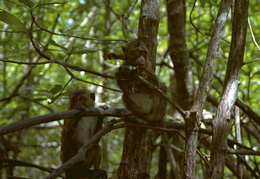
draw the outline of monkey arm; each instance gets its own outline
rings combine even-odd
[[[109,52],[108,57],[109,60],[118,59],[124,60],[125,56],[124,54],[120,54],[110,53]]]

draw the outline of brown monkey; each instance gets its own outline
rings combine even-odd
[[[155,123],[160,122],[162,126],[166,108],[166,102],[164,98],[157,92],[153,90],[146,85],[139,79],[138,80],[138,75],[142,76],[145,79],[163,91],[165,91],[165,85],[159,82],[152,68],[151,62],[147,58],[148,49],[144,43],[138,40],[134,40],[126,45],[123,49],[125,56],[125,63],[121,66],[119,70],[116,74],[117,79],[118,77],[117,83],[123,92],[123,100],[127,108],[132,111],[135,115],[141,118],[150,123]]]
[[[148,50],[145,44],[139,40],[134,40],[126,45],[123,49],[125,57],[125,63],[121,66],[116,74],[117,79],[117,83],[123,92],[123,100],[127,108],[133,112],[136,116],[144,120],[153,125],[164,127],[164,119],[166,107],[166,100],[156,91],[147,86],[143,81],[138,78],[139,75],[155,86],[165,92],[166,88],[164,84],[160,83],[153,70],[151,63],[147,57]],[[166,132],[162,132],[162,137],[167,154],[173,171],[176,178],[181,178],[173,155],[171,150],[170,145],[169,139]]]
[[[75,116],[75,119],[69,119],[65,120],[63,127],[62,133],[61,144],[61,158],[63,163],[64,163],[77,154],[80,148],[95,134],[99,131],[102,127],[103,118],[97,119],[97,117],[85,117]],[[87,150],[85,155],[85,159],[81,161],[76,164],[71,168],[66,171],[66,179],[72,179],[87,178],[85,177],[92,178],[107,178],[105,171],[99,169],[100,162],[101,158],[101,151],[100,147],[97,143]],[[71,94],[70,101],[70,109],[80,109],[84,107],[89,108],[94,107],[95,94],[90,92],[86,90],[78,90]],[[89,169],[93,164],[94,170]]]

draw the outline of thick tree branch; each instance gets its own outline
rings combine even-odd
[[[247,155],[260,155],[260,151],[246,150],[233,149],[229,149],[228,152],[228,154],[232,154]]]
[[[100,116],[98,115],[106,116],[110,116],[121,117],[131,115],[132,113],[126,109],[118,108],[112,108],[105,110],[101,108],[86,108],[82,110],[76,110],[76,109],[58,112],[44,115],[35,117],[25,120],[16,123],[1,127],[0,130],[0,136],[9,133],[31,127],[39,124],[46,123],[62,119],[70,120],[68,119],[75,117],[75,115],[86,116]]]

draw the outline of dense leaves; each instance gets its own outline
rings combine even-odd
[[[122,63],[122,60],[107,60],[108,53],[122,53],[121,48],[126,41],[137,38],[141,2],[128,0],[121,1],[109,0],[100,0],[94,1],[80,0],[60,1],[20,0],[18,1],[0,1],[0,25],[1,29],[0,50],[0,127],[5,126],[34,117],[67,110],[68,106],[68,94],[76,89],[87,88],[96,93],[96,107],[105,104],[112,108],[124,108],[120,95],[122,94],[117,86],[114,75]],[[260,96],[260,67],[259,63],[260,23],[258,0],[251,0],[249,6],[248,29],[238,87],[239,108],[232,107],[229,122],[231,127],[228,136],[228,145],[230,149],[243,149],[259,151],[260,135],[259,120],[260,110],[259,106]],[[38,125],[1,136],[0,143],[0,157],[6,160],[0,160],[0,166],[10,166],[22,165],[14,168],[8,167],[0,170],[0,176],[4,178],[9,175],[30,178],[42,178],[48,176],[50,169],[56,169],[62,165],[59,158],[60,148],[60,139],[62,120]],[[183,83],[192,81],[190,88],[194,89],[194,95],[199,86],[213,31],[216,26],[215,20],[219,11],[220,1],[208,0],[187,0],[185,6],[184,23],[184,40],[186,40],[189,69],[192,73],[192,80],[181,78]],[[218,53],[216,50],[216,63],[212,72],[213,77],[208,92],[200,127],[208,131],[199,135],[197,147],[202,157],[197,157],[196,177],[207,176],[208,165],[204,162],[210,155],[212,123],[217,112],[218,104],[224,90],[225,78],[230,53],[232,34],[232,19],[234,14],[230,11],[222,35]],[[182,44],[175,38],[171,39],[176,44],[171,46],[168,27],[175,28],[169,25],[167,11],[168,2],[160,1],[160,19],[157,40],[156,72],[161,82],[165,83],[168,89],[166,94],[178,103],[183,109],[188,110],[188,106],[181,106],[186,103],[180,100],[182,96],[176,87],[181,84],[178,80],[176,66],[179,59],[173,59],[172,54],[184,53]],[[109,176],[114,175],[120,164],[123,150],[124,126],[112,131],[102,137],[103,160],[101,168],[107,171]],[[240,171],[244,172],[244,177],[256,177],[260,175],[259,154],[251,155],[241,155],[232,151],[236,154],[227,154],[224,178],[230,178],[241,175]],[[184,150],[185,134],[183,118],[168,104],[167,120],[180,124],[170,128],[178,129],[181,136],[175,132],[170,134],[175,136],[172,141],[175,148],[175,155],[182,156]],[[154,142],[153,157],[150,168],[151,179],[158,175],[160,137]],[[6,159],[12,159],[31,163],[45,168],[35,168],[35,166],[21,167],[26,164],[13,161],[9,163]],[[108,117],[104,120],[118,119],[118,117]],[[242,145],[235,145],[238,141]],[[174,13],[174,17],[179,15]],[[169,175],[170,171],[167,167]]]

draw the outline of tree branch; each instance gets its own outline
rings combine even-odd
[[[35,117],[25,120],[16,123],[1,127],[0,130],[0,136],[9,133],[31,127],[39,124],[46,123],[62,119],[70,120],[68,119],[75,117],[75,115],[86,116],[100,116],[98,115],[106,116],[110,116],[121,117],[131,115],[132,113],[126,109],[122,108],[112,108],[105,110],[101,108],[85,108],[82,110],[76,110],[76,109],[58,112],[44,115]]]

